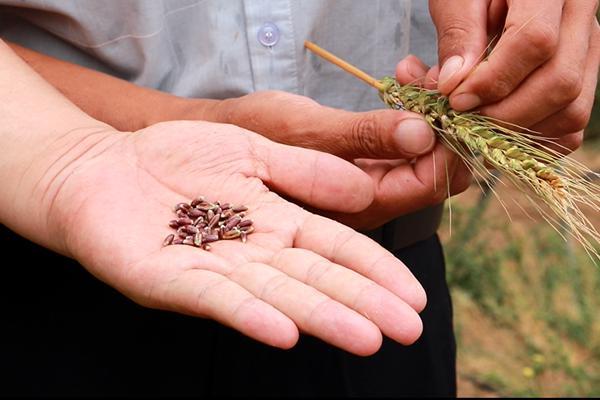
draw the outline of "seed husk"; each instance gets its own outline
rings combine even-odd
[[[189,204],[185,203],[181,202],[183,203],[179,203],[175,206],[175,210],[176,212],[180,210],[185,210],[187,211],[191,209],[191,207]]]
[[[185,228],[188,233],[191,234],[196,234],[199,230],[196,226],[192,225],[187,225]]]
[[[200,196],[196,198],[191,202],[191,206],[194,207],[195,207],[200,204],[204,202],[205,200],[204,196]]]
[[[228,219],[234,215],[236,215],[235,214],[231,208],[224,210],[222,214],[222,218],[224,219]]]
[[[163,244],[163,246],[167,246],[172,244],[175,236],[174,234],[170,234],[164,239]]]
[[[230,240],[230,239],[234,239],[240,237],[241,233],[241,231],[236,229],[234,230],[228,231],[223,234],[223,239]]]
[[[251,226],[253,223],[253,221],[249,219],[241,221],[238,225],[238,227],[242,228],[244,227]]]
[[[213,218],[215,214],[214,213],[213,209],[209,209],[206,214],[207,220],[211,221]]]
[[[242,231],[247,233],[245,234],[249,234],[253,232],[254,232],[254,227],[252,226],[246,226],[239,229]]]
[[[204,236],[202,240],[203,243],[207,243],[214,242],[218,240],[220,240],[219,239],[218,235],[214,234],[210,234],[205,236]]]
[[[187,226],[182,226],[178,228],[176,232],[177,236],[183,238],[187,237],[188,233],[187,232]]]
[[[187,225],[193,224],[192,223],[193,221],[189,218],[183,217],[185,218],[178,218],[177,221],[178,225],[182,226]]]
[[[202,243],[202,234],[199,230],[194,236],[194,245],[196,246],[200,246]]]
[[[168,226],[176,230],[162,241],[164,246],[169,245],[181,244],[193,246],[206,250],[212,248],[207,244],[221,240],[229,240],[240,238],[244,244],[247,240],[247,235],[254,230],[252,221],[243,219],[248,208],[242,205],[234,206],[230,203],[221,203],[217,201],[213,203],[206,201],[204,197],[198,197],[189,204],[185,203],[177,203],[173,209],[178,218],[170,221]]]
[[[180,210],[177,210],[176,214],[178,218],[187,218],[188,216],[188,215],[187,211],[183,209],[178,209]]]
[[[212,229],[218,222],[220,218],[220,214],[216,214],[218,215],[213,215],[213,216],[210,220],[207,227],[210,229]]]
[[[225,225],[225,231],[229,231],[235,227],[240,223],[241,219],[239,216],[234,216],[227,220],[227,221]]]
[[[188,216],[193,219],[195,219],[199,217],[204,215],[204,214],[201,210],[195,209],[193,209],[188,212]]]

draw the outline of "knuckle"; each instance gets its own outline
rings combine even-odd
[[[498,78],[490,82],[489,81],[490,87],[487,96],[495,100],[498,99],[502,99],[508,96],[512,91],[514,86],[510,77],[506,74],[503,73],[498,75]]]
[[[583,77],[580,72],[571,67],[563,67],[555,74],[552,85],[554,87],[553,94],[557,105],[564,105],[572,102],[578,98],[583,88]]]
[[[448,195],[448,194],[445,190],[437,188],[439,189],[434,191],[433,190],[431,198],[432,204],[437,204],[441,203],[447,199]]]
[[[527,27],[521,31],[523,43],[530,51],[533,56],[538,59],[543,60],[547,59],[554,54],[558,46],[558,42],[559,38],[557,28],[547,23],[541,22],[531,22],[528,27]]]
[[[563,150],[569,150],[567,152],[572,152],[578,149],[582,145],[584,136],[583,131],[581,131],[565,136],[560,140],[560,144]],[[562,151],[566,153],[567,151]]]
[[[361,153],[365,153],[365,155],[376,155],[382,147],[382,140],[378,132],[378,125],[375,116],[371,114],[363,114],[353,121],[351,126],[349,138],[352,143],[349,143],[350,147]]]
[[[501,68],[491,63],[487,64],[489,69],[489,76],[493,77],[493,79],[482,79],[477,82],[474,88],[481,98],[485,99],[487,101],[494,101],[502,99],[509,95],[513,90],[516,84],[517,78],[514,76],[515,72],[506,68]]]
[[[435,183],[429,190],[427,194],[427,199],[430,205],[436,205],[443,202],[447,199],[448,195],[447,188],[447,181],[445,177],[438,177]]]
[[[451,54],[456,54],[462,50],[465,39],[470,37],[471,35],[468,29],[468,25],[463,20],[455,19],[456,20],[449,21],[443,28],[438,31],[439,41],[440,60],[445,60]]]
[[[468,177],[462,177],[459,179],[459,183],[455,186],[452,195],[453,195],[461,193],[465,191],[470,187],[471,183],[472,180],[470,175],[466,176]]]
[[[569,106],[565,111],[565,119],[568,125],[568,130],[572,132],[582,130],[586,127],[591,117],[591,108],[582,102],[578,102],[576,101]]]

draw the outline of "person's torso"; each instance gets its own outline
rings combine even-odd
[[[376,91],[371,87],[307,51],[303,46],[304,40],[310,40],[378,78],[394,74],[396,63],[409,54],[414,54],[430,65],[436,62],[436,35],[424,0],[376,0],[370,1],[324,0],[102,0],[86,1],[30,0],[0,0],[0,37],[46,54],[68,61],[99,70],[144,86],[186,97],[221,98],[235,97],[260,90],[282,90],[307,96],[324,105],[354,111],[384,108]],[[441,221],[441,207],[437,206],[404,216],[369,234],[390,249],[400,248],[433,235]]]
[[[103,71],[145,86],[187,97],[227,98],[258,90],[276,89],[306,95],[325,105],[352,110],[362,110],[382,107],[376,92],[368,86],[303,49],[303,40],[311,40],[376,77],[393,74],[396,63],[411,52],[429,63],[435,62],[435,32],[430,21],[426,1],[394,0],[359,1],[341,0],[307,0],[299,1],[277,0],[184,0],[154,1],[150,0],[92,1],[2,0],[0,10],[0,36],[38,51]]]

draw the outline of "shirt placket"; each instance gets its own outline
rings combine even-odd
[[[244,9],[248,42],[248,48],[255,90],[281,90],[296,93],[298,92],[298,78],[294,37],[290,2],[286,0],[244,0]]]

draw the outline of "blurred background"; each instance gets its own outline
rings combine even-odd
[[[496,185],[495,189],[507,207],[511,219],[493,194],[486,195],[474,184],[469,190],[451,199],[452,221],[450,230],[448,206],[445,213],[445,221],[439,232],[444,244],[448,267],[447,273],[453,296],[458,353],[458,396],[495,397],[513,397],[567,396],[600,397],[600,266],[593,263],[579,244],[573,241],[566,241],[530,208],[532,219],[508,198],[525,198],[507,185]],[[596,172],[600,172],[600,90],[597,86],[592,118],[587,129],[583,146],[571,155]],[[600,231],[600,216],[598,212],[586,212],[592,222]]]

